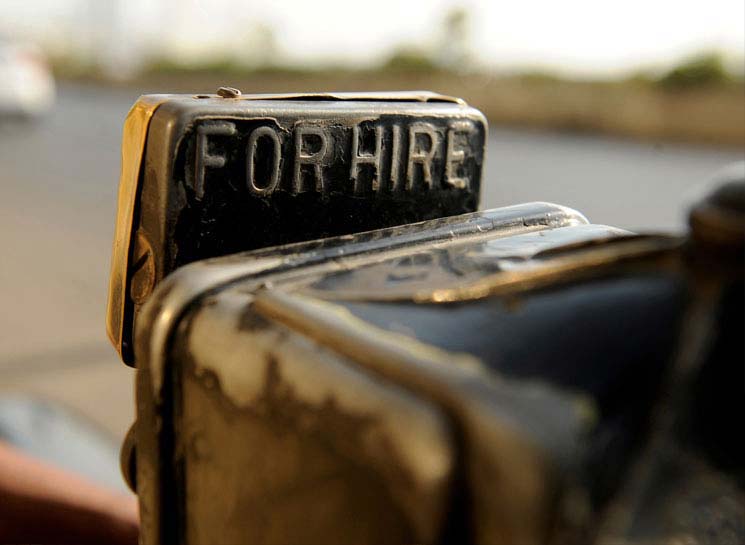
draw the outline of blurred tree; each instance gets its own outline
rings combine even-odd
[[[464,7],[454,7],[445,14],[435,40],[426,46],[418,45],[401,45],[396,48],[391,55],[382,65],[382,69],[394,71],[423,72],[441,70],[463,72],[470,67],[471,56],[470,45],[470,14]]]
[[[716,85],[724,83],[731,79],[725,67],[722,55],[715,52],[703,53],[684,60],[666,73],[659,79],[659,83],[665,88],[672,89],[684,89]]]
[[[450,9],[443,19],[437,51],[437,62],[441,67],[449,70],[462,71],[468,68],[471,62],[470,37],[470,14],[466,8],[459,6]]]
[[[238,47],[231,48],[234,53],[233,60],[238,67],[254,69],[259,69],[276,68],[279,62],[279,48],[275,30],[270,24],[263,22],[256,22],[251,24],[246,24],[246,30],[240,38]]]
[[[399,46],[393,52],[389,58],[381,65],[383,70],[399,72],[430,72],[438,69],[437,64],[432,60],[431,55],[421,48],[410,46]]]

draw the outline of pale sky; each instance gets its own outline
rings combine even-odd
[[[444,0],[423,1],[378,0],[361,4],[340,0],[256,3],[254,13],[275,22],[275,26],[282,29],[282,44],[285,50],[300,58],[336,57],[344,59],[375,59],[389,44],[403,42],[425,42],[432,37],[444,13],[453,6],[461,5],[470,10],[474,52],[483,63],[501,65],[547,65],[579,70],[607,70],[668,61],[692,51],[715,47],[742,53],[745,48],[745,0],[627,0],[616,2],[600,0],[564,0],[550,1],[528,0],[472,0],[460,3]],[[215,9],[215,0],[193,0],[207,18]]]
[[[76,37],[81,31],[63,32],[65,28],[95,27],[99,39],[112,44],[122,56],[153,48],[186,57],[230,50],[241,52],[252,42],[246,38],[257,23],[267,23],[274,29],[282,57],[292,63],[318,63],[338,61],[353,64],[374,63],[387,55],[396,44],[425,45],[435,40],[444,14],[452,7],[463,6],[471,13],[472,48],[478,63],[503,68],[530,66],[563,70],[580,74],[615,73],[642,67],[666,65],[690,53],[713,48],[742,56],[745,52],[745,0],[629,0],[614,2],[599,0],[511,0],[507,1],[469,0],[461,2],[450,0],[379,0],[360,2],[345,0],[295,0],[273,1],[225,0],[1,0],[0,5],[0,29],[17,28],[50,41],[50,36]]]

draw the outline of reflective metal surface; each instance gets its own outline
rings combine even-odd
[[[150,120],[158,106],[168,99],[168,95],[148,95],[140,98],[130,111],[124,125],[122,141],[122,158],[117,211],[110,272],[106,327],[109,338],[114,346],[120,353],[125,327],[129,327],[125,313],[127,290],[127,277],[130,266],[130,242],[132,234],[136,201],[140,186],[142,162]]]
[[[736,338],[742,322],[743,262],[695,237],[641,235],[590,223],[576,211],[545,203],[532,203],[399,227],[254,251],[191,264],[178,270],[154,290],[137,322],[136,486],[140,500],[144,543],[211,543],[217,533],[230,543],[625,543],[736,543],[743,538],[742,450],[719,420],[741,405],[742,342]]]
[[[260,511],[262,497],[277,495],[278,512],[264,514],[289,528],[280,534],[289,543],[296,514],[278,506],[289,500],[282,486],[236,485],[216,511],[198,499],[210,495],[203,486],[227,489],[237,470],[220,470],[213,447],[254,428],[241,419],[233,421],[222,439],[213,434],[221,427],[218,407],[208,419],[199,384],[186,377],[179,387],[163,381],[175,372],[181,377],[181,366],[171,367],[171,345],[198,366],[194,373],[214,386],[207,386],[236,406],[254,406],[255,390],[273,369],[292,384],[295,365],[302,375],[337,357],[308,348],[292,357],[282,355],[289,335],[311,338],[343,358],[338,365],[347,369],[353,360],[390,381],[435,399],[458,424],[458,437],[465,433],[472,453],[461,461],[468,469],[470,518],[453,524],[468,526],[480,542],[490,542],[494,538],[539,543],[547,530],[549,489],[543,487],[553,479],[549,466],[559,460],[571,465],[573,442],[594,418],[592,404],[579,397],[533,384],[497,379],[480,358],[450,353],[360,322],[348,314],[306,297],[358,300],[382,300],[378,295],[398,289],[398,299],[412,300],[425,282],[416,270],[430,270],[438,279],[431,287],[463,281],[460,274],[470,270],[476,279],[523,261],[541,268],[541,254],[560,247],[585,246],[603,248],[602,241],[624,240],[637,245],[639,238],[610,227],[586,226],[586,220],[575,212],[555,205],[532,204],[339,238],[197,263],[183,268],[157,288],[138,323],[138,483],[167,481],[174,468],[162,448],[185,452],[182,476],[165,488],[138,490],[143,506],[143,523],[150,535],[204,541],[209,526],[230,527],[231,537],[241,536],[264,527],[261,518],[217,520],[253,496],[252,512]],[[358,517],[372,516],[379,507],[400,521],[388,527],[388,541],[433,542],[444,529],[448,516],[429,514],[416,530],[410,525],[422,515],[385,505],[387,500]],[[158,426],[182,417],[195,425],[209,462],[202,463],[180,447],[181,437],[152,435]],[[306,530],[306,538],[351,539],[371,543],[382,538],[373,531],[356,535],[353,530],[323,526]],[[244,304],[259,316],[295,333],[271,333],[273,326],[247,329],[228,325],[238,318]],[[187,308],[197,308],[210,293],[220,294],[200,314],[204,318],[192,323],[189,339],[172,340]],[[354,505],[357,488],[350,488],[344,503],[333,506],[331,520],[344,520],[345,504]],[[273,353],[270,368],[244,360],[248,353],[262,354],[261,345]],[[502,486],[477,486],[490,472],[514,476],[515,481],[502,481]],[[248,443],[226,458],[236,462],[253,451]],[[391,279],[392,284],[369,286],[366,278]],[[345,281],[345,275],[359,276],[360,289]],[[186,501],[181,509],[162,508],[172,501]],[[505,419],[523,422],[518,428],[504,427]],[[558,459],[548,462],[542,448],[549,448]],[[430,493],[410,489],[417,497],[435,499]],[[183,498],[179,486],[184,486],[195,495]],[[661,248],[659,241],[646,249],[653,254]],[[342,379],[331,373],[328,387]],[[296,396],[302,390],[300,382],[291,388]],[[152,450],[161,451],[159,459],[151,458]],[[256,442],[271,450],[267,439]],[[206,429],[199,422],[205,419],[211,422]],[[527,237],[518,245],[513,238]],[[198,324],[205,323],[204,337]],[[423,469],[413,465],[407,471]],[[406,442],[395,449],[408,448]]]

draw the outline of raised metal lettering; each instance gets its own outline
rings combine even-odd
[[[411,126],[409,130],[409,152],[407,172],[407,181],[406,186],[407,190],[412,190],[414,186],[415,170],[415,165],[420,163],[422,171],[423,180],[428,189],[432,188],[431,162],[435,154],[438,142],[438,136],[434,126],[428,123],[418,123]],[[426,135],[430,144],[428,149],[418,149],[417,140],[417,135]]]
[[[247,145],[247,178],[249,190],[254,194],[260,196],[265,196],[272,193],[277,187],[279,183],[281,151],[281,146],[279,138],[275,130],[270,127],[265,126],[255,129],[250,136]],[[270,178],[268,182],[263,184],[257,184],[255,169],[255,156],[259,139],[263,137],[268,138],[272,143],[272,166]]]
[[[324,192],[324,182],[322,168],[322,163],[328,148],[328,140],[326,132],[323,128],[316,126],[298,126],[295,131],[295,155],[293,177],[293,188],[294,192],[298,193],[303,191],[301,166],[306,165],[313,165],[315,181],[315,190],[319,192]],[[306,136],[314,136],[320,139],[320,147],[316,152],[308,154],[303,151],[303,145],[306,141]]]
[[[450,185],[459,189],[463,189],[469,186],[469,182],[468,178],[460,177],[457,176],[457,165],[462,164],[466,156],[466,150],[456,148],[455,138],[457,133],[467,133],[473,131],[473,125],[469,122],[458,122],[451,124],[447,132],[447,143],[445,173],[445,182]]]
[[[361,193],[364,189],[361,185],[358,175],[358,169],[360,164],[373,164],[375,171],[372,182],[372,191],[378,191],[380,186],[380,170],[382,150],[383,131],[381,126],[375,126],[375,150],[374,154],[359,154],[359,144],[360,130],[359,126],[355,125],[352,130],[351,167],[350,177],[354,182],[354,188],[356,193]]]
[[[237,132],[234,123],[228,122],[210,122],[201,124],[197,127],[196,134],[195,159],[194,172],[194,186],[195,196],[198,201],[204,197],[206,168],[220,168],[224,166],[226,161],[226,157],[219,155],[210,155],[208,149],[208,136],[212,135],[227,136],[232,136]]]
[[[391,189],[395,191],[400,189],[399,184],[400,161],[401,133],[400,127],[397,125],[393,125],[392,130],[392,140],[391,163],[391,171],[390,175],[391,185]]]

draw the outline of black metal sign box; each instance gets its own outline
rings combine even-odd
[[[150,95],[142,97],[131,111],[124,129],[122,175],[109,300],[109,335],[126,360],[131,359],[131,324],[140,307],[159,280],[178,267],[197,260],[269,246],[364,231],[475,211],[478,206],[487,126],[484,116],[461,100],[425,91],[394,93],[337,93],[290,95],[244,95],[231,98],[215,95]]]

